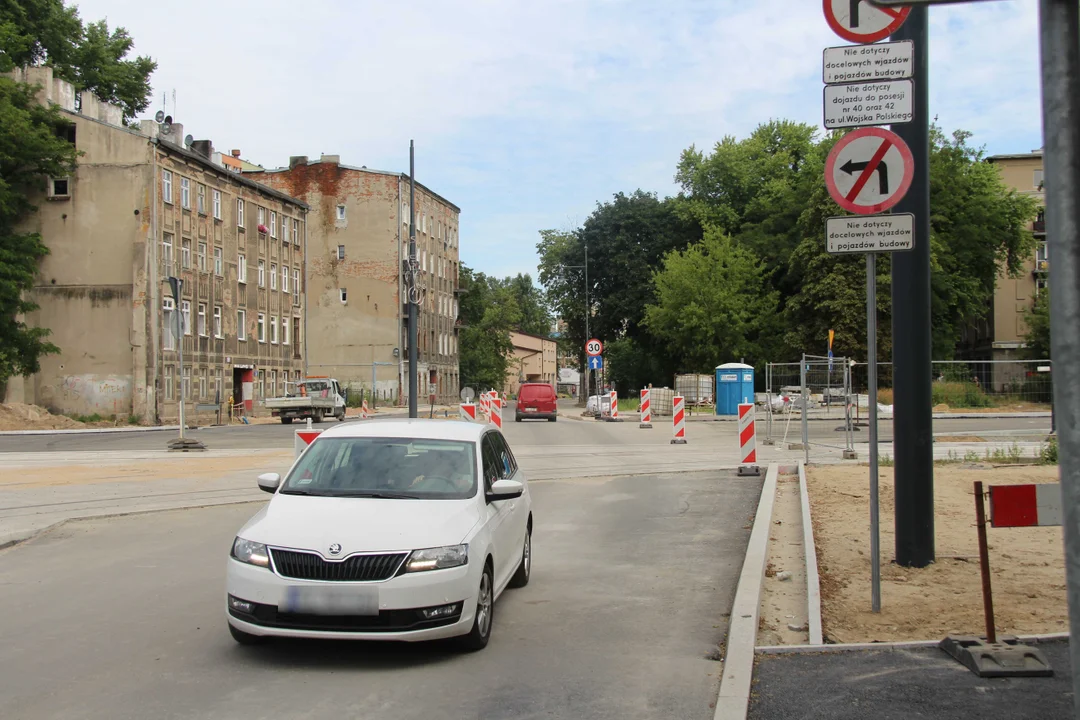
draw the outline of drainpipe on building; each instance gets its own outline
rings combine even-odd
[[[159,268],[158,213],[158,203],[157,182],[158,176],[157,153],[157,138],[149,138],[149,144],[152,155],[152,175],[150,187],[151,219],[151,234],[149,256],[150,260],[149,283],[151,321],[150,346],[147,351],[152,359],[153,377],[152,404],[151,397],[147,398],[147,413],[153,412],[153,424],[161,424],[160,404],[161,394],[160,386],[163,376],[163,361],[159,343],[157,313],[161,311],[161,303],[158,295],[159,285],[158,272]],[[148,388],[148,395],[152,394]],[[175,312],[179,312],[178,306]]]
[[[401,296],[402,282],[402,271],[404,259],[402,248],[402,235],[401,228],[403,220],[401,209],[403,188],[400,173],[398,179],[397,214],[397,246],[399,257],[397,276],[398,280],[397,297],[397,322],[398,332],[397,336],[398,352],[399,385],[398,392],[398,406],[402,405],[404,381],[404,353],[402,341],[403,335],[403,325]]]

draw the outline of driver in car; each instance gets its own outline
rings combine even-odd
[[[431,467],[427,473],[416,476],[410,484],[409,489],[423,484],[426,478],[439,479],[450,485],[455,492],[466,492],[473,484],[473,470],[465,452],[455,452],[449,461],[441,464],[439,456],[434,455],[430,456],[429,463],[436,463],[442,467]]]

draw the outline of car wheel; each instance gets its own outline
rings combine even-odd
[[[291,424],[293,420],[293,418],[289,417],[281,417],[280,419],[282,424]]]
[[[323,413],[321,410],[317,410],[314,414],[313,423],[321,423],[323,420]]]
[[[479,587],[473,626],[468,634],[460,638],[460,645],[464,650],[472,652],[483,649],[488,644],[492,627],[494,604],[494,597],[492,573],[490,563],[484,567]]]
[[[548,418],[550,422],[556,422],[557,420],[557,416],[554,415]]]
[[[509,585],[514,588],[520,588],[526,586],[529,582],[531,571],[531,529],[527,529],[524,541],[522,559],[514,575],[511,579]]]
[[[238,629],[229,622],[228,626],[230,634],[237,643],[248,646],[262,644],[266,641],[266,637],[251,634]]]
[[[522,417],[520,414],[516,414],[515,417],[515,422],[522,422]]]

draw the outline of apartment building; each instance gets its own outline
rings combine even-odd
[[[1010,277],[1004,270],[997,278],[991,312],[975,326],[966,330],[961,347],[962,356],[968,359],[997,360],[1020,360],[1027,330],[1025,315],[1041,292],[1046,292],[1049,264],[1044,221],[1042,211],[1030,226],[1037,242],[1037,250],[1018,277]],[[1045,203],[1043,179],[1043,151],[1039,149],[1030,153],[994,155],[985,159],[997,167],[1005,184],[1018,192],[1033,197],[1041,204]],[[1017,365],[1004,364],[993,369],[992,377],[980,378],[983,383],[992,383],[995,389],[1001,389],[1005,384],[1020,381],[1024,369]]]
[[[510,337],[513,347],[507,372],[504,392],[515,396],[523,383],[546,383],[555,388],[558,382],[557,345],[555,340],[518,332],[511,332]]]
[[[307,262],[308,332],[306,348],[310,373],[333,376],[354,390],[374,388],[380,401],[405,404],[408,391],[408,310],[403,271],[408,257],[409,225],[409,177],[403,174],[341,164],[339,155],[322,155],[318,161],[302,156],[290,157],[289,168],[244,172],[247,177],[307,202],[310,207]],[[439,403],[457,402],[459,387],[458,339],[459,207],[418,183],[415,189],[416,242],[420,271],[420,293],[417,376],[421,402],[427,402],[431,385]]]
[[[26,318],[29,325],[48,328],[61,353],[43,357],[39,374],[9,382],[7,399],[35,403],[66,414],[134,415],[149,422],[176,420],[181,396],[192,405],[234,401],[245,412],[257,412],[264,398],[281,392],[304,373],[304,294],[307,204],[228,169],[208,140],[186,142],[182,124],[144,121],[138,129],[122,126],[121,110],[83,92],[78,113],[72,85],[53,78],[50,68],[31,68],[18,72],[18,79],[42,85],[40,100],[56,104],[70,124],[67,135],[81,153],[73,176],[50,179],[25,230],[40,232],[50,250],[32,294],[40,308]],[[182,280],[180,300],[173,299],[169,276]]]

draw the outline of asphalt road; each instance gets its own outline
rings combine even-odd
[[[141,450],[162,450],[177,434],[175,430],[149,430],[143,432],[71,434],[0,435],[0,452],[57,452]],[[504,427],[510,442],[542,442],[556,445],[581,444],[583,435],[591,443],[606,445],[624,445],[624,428],[594,421],[562,418],[556,423],[530,421],[514,423],[512,405],[504,411]],[[265,424],[199,428],[187,434],[198,438],[214,449],[256,449],[291,446],[295,430],[302,425]],[[1049,430],[1049,418],[934,419],[933,429],[936,434],[983,437],[988,440],[1045,435]],[[839,410],[835,420],[813,420],[807,424],[812,441],[843,444],[844,433],[836,431],[843,423]],[[688,423],[688,433],[735,437],[738,425],[733,422],[692,422]],[[667,444],[670,438],[669,418],[654,418],[654,432],[638,434],[634,444]],[[777,419],[773,423],[773,437],[783,439],[786,428],[789,442],[798,442],[801,437],[801,428],[796,418],[787,427]],[[883,419],[880,423],[880,441],[892,441],[891,421]],[[868,431],[864,428],[854,434],[855,442],[867,442]],[[758,419],[758,436],[764,437],[766,429],[763,421]],[[335,423],[328,421],[314,427],[326,429]],[[574,406],[561,407],[561,412],[574,412]],[[591,427],[582,429],[583,422]]]
[[[318,642],[277,642],[266,647],[246,648],[236,645],[225,631],[223,577],[227,549],[237,528],[257,509],[255,504],[184,510],[70,523],[0,554],[0,716],[8,720],[78,719],[261,718],[465,719],[470,718],[712,718],[718,683],[715,655],[724,634],[761,481],[714,472],[534,483],[534,572],[528,588],[507,591],[497,604],[492,643],[478,654],[460,655],[445,645],[334,644]]]

